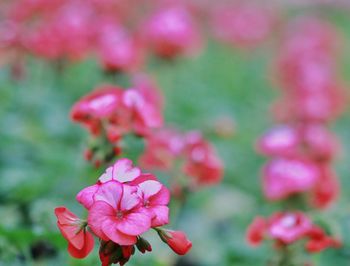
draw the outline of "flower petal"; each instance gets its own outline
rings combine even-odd
[[[160,191],[155,195],[153,196],[149,199],[152,206],[157,205],[167,205],[169,203],[170,199],[170,193],[168,189],[168,188],[163,185]]]
[[[105,183],[112,180],[113,178],[113,172],[114,166],[110,166],[112,167],[107,168],[105,172],[105,173],[100,176],[99,180],[101,183]]]
[[[135,244],[137,240],[136,236],[132,235],[125,234],[122,232],[118,230],[118,226],[119,222],[117,219],[108,219],[104,221],[102,225],[102,229],[105,235],[111,240],[116,243],[120,245],[131,245]]]
[[[97,201],[103,201],[107,203],[111,206],[116,210],[117,209],[121,199],[123,191],[122,184],[116,181],[110,181],[101,185],[100,185],[97,191],[94,195],[94,200]]]
[[[113,179],[114,179],[122,183],[127,182],[133,181],[135,179],[141,174],[141,170],[137,167],[133,167],[133,164],[131,160],[127,159],[119,159],[115,164],[113,167]]]
[[[132,209],[141,203],[141,199],[137,194],[137,188],[133,186],[125,185],[123,185],[123,195],[120,202],[120,210],[124,211],[128,211]]]
[[[85,188],[78,193],[75,199],[87,209],[89,209],[92,205],[94,202],[94,201],[93,197],[97,190],[98,190],[99,186],[100,185],[96,184]]]
[[[149,210],[151,210],[154,215],[154,219],[153,217],[151,224],[151,227],[156,227],[165,225],[169,223],[169,208],[166,206],[153,206],[155,207],[150,207]]]
[[[88,224],[91,229],[96,235],[104,240],[108,240],[108,239],[102,230],[102,226],[103,222],[115,216],[115,211],[112,206],[111,206],[107,203],[103,201],[96,201],[91,207],[89,211],[88,218]]]
[[[152,180],[147,181],[143,182],[138,185],[139,188],[142,192],[144,199],[148,199],[152,196],[153,196],[159,192],[162,188],[162,184],[160,182]]]
[[[141,234],[145,232],[150,229],[151,223],[151,217],[145,213],[139,212],[131,213],[127,215],[125,215],[123,219],[118,223],[118,230],[126,234],[136,236]]]

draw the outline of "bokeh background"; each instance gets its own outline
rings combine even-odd
[[[128,265],[180,265],[184,266],[235,265],[264,265],[273,252],[267,245],[254,249],[245,243],[245,229],[256,214],[268,215],[279,208],[279,203],[267,203],[262,195],[259,175],[261,167],[266,159],[256,154],[253,144],[260,135],[273,124],[269,109],[271,103],[279,93],[274,84],[271,68],[277,44],[273,37],[253,49],[245,49],[223,45],[209,37],[202,52],[194,57],[177,59],[170,62],[154,58],[149,62],[148,71],[158,83],[165,96],[165,118],[168,124],[173,124],[183,130],[200,129],[215,146],[224,162],[225,176],[221,184],[203,189],[191,194],[179,217],[173,219],[172,224],[186,232],[193,243],[192,251],[180,260],[153,236],[149,238],[154,251],[144,255],[136,255]],[[66,242],[57,229],[53,210],[56,206],[65,205],[74,212],[82,216],[86,215],[75,199],[75,194],[88,184],[93,184],[102,171],[95,169],[84,160],[82,155],[88,134],[80,127],[72,123],[69,118],[70,109],[74,102],[100,83],[113,82],[123,85],[124,80],[104,75],[97,62],[91,59],[67,64],[59,72],[53,64],[30,56],[26,62],[26,76],[20,80],[11,79],[11,69],[4,64],[0,69],[0,265],[99,265],[97,247],[89,257],[83,260],[71,259],[66,251]],[[315,265],[327,266],[332,265],[343,266],[350,265],[350,196],[348,192],[350,156],[350,113],[348,108],[332,127],[343,143],[342,153],[336,162],[336,168],[341,180],[342,194],[337,204],[331,208],[318,214],[321,218],[325,216],[341,233],[344,243],[343,249],[328,250],[312,258]],[[293,5],[281,2],[281,24],[300,15],[318,15],[334,24],[342,36],[342,52],[338,61],[340,73],[346,84],[350,84],[350,7],[335,5]],[[230,120],[234,125],[234,134],[225,138],[216,132],[218,122]],[[274,35],[280,34],[277,28]]]

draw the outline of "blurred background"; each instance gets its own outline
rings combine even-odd
[[[153,236],[148,236],[154,251],[144,255],[136,254],[128,265],[177,265],[186,266],[235,265],[264,265],[273,252],[268,245],[253,249],[245,243],[245,233],[247,226],[256,214],[269,215],[280,208],[280,203],[272,203],[265,200],[261,191],[260,170],[266,159],[255,152],[254,143],[263,132],[274,124],[270,111],[270,105],[279,94],[272,69],[281,34],[286,24],[299,16],[317,16],[330,23],[336,28],[340,37],[340,49],[338,61],[339,74],[347,85],[350,81],[350,3],[346,1],[282,1],[256,1],[251,3],[265,10],[273,17],[273,25],[264,38],[253,44],[232,43],[215,38],[210,22],[209,11],[221,7],[219,1],[195,0],[184,4],[190,4],[201,33],[201,49],[191,56],[182,56],[167,60],[151,55],[145,64],[146,71],[157,83],[165,98],[164,116],[167,123],[183,130],[199,129],[213,143],[224,163],[225,175],[223,181],[215,186],[203,188],[191,194],[179,217],[173,219],[176,227],[186,232],[193,243],[192,251],[183,258],[177,258],[169,249]],[[101,62],[94,56],[84,56],[78,59],[51,57],[30,48],[31,44],[21,46],[10,38],[21,33],[7,31],[14,25],[7,13],[18,2],[19,10],[24,13],[36,1],[2,1],[0,3],[0,110],[0,265],[99,265],[97,244],[93,253],[87,259],[79,260],[70,258],[66,250],[66,242],[57,229],[53,211],[56,206],[64,205],[81,216],[87,215],[75,200],[76,193],[86,186],[94,183],[103,170],[94,168],[85,161],[82,155],[87,137],[86,131],[71,121],[69,115],[72,105],[80,98],[98,85],[106,82],[128,86],[128,82],[123,74],[111,75],[101,68]],[[346,191],[349,186],[350,114],[348,107],[331,126],[342,142],[342,152],[335,164],[340,179],[342,192],[338,202],[330,208],[314,215],[324,217],[340,231],[345,245],[340,249],[326,251],[311,258],[314,265],[350,265],[350,194]],[[29,27],[39,22],[20,14],[18,20]],[[142,2],[139,12],[147,16],[147,4]],[[42,47],[49,47],[50,42],[41,41]],[[259,26],[247,22],[246,28]],[[42,10],[34,15],[40,17]]]

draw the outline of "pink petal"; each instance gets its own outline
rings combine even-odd
[[[100,185],[96,184],[85,188],[78,193],[76,197],[76,200],[86,208],[89,209],[94,202],[93,197],[97,190],[98,190],[99,186]]]
[[[150,181],[146,181],[139,184],[138,186],[141,191],[143,195],[144,199],[148,199],[152,196],[153,196],[159,192],[162,188],[162,184],[161,183],[157,181],[149,180]]]
[[[141,183],[146,181],[151,180],[157,181],[157,179],[154,175],[150,174],[146,173],[148,174],[142,174],[130,183],[130,185],[136,186],[137,185]]]
[[[127,182],[133,181],[135,179],[141,174],[141,170],[137,167],[133,167],[133,164],[131,160],[127,159],[120,159],[115,163],[113,171],[113,179],[114,179],[122,183]]]
[[[152,206],[157,205],[167,205],[169,203],[170,199],[170,193],[168,189],[163,185],[161,189],[157,194],[153,196],[149,199]]]
[[[101,183],[105,183],[112,180],[113,178],[113,172],[114,166],[110,166],[112,167],[107,168],[105,172],[105,173],[100,176],[99,180]]]
[[[103,222],[111,218],[111,217],[115,217],[116,213],[112,206],[111,206],[107,203],[103,201],[96,201],[91,207],[89,211],[88,218],[88,224],[91,229],[96,235],[104,240],[108,240],[108,239],[102,230],[102,226]]]
[[[126,234],[136,236],[141,234],[145,232],[150,229],[151,223],[151,217],[150,217],[144,213],[138,212],[136,213],[131,213],[125,216],[124,217],[118,224],[118,230]]]
[[[166,206],[154,206],[149,208],[149,210],[151,210],[154,215],[154,217],[152,220],[151,226],[154,227],[162,226],[168,224],[169,222],[169,208]]]
[[[101,185],[100,185],[97,191],[94,195],[94,200],[97,201],[103,201],[107,203],[111,206],[116,210],[118,207],[123,191],[122,185],[118,182],[114,181],[110,181]]]
[[[124,211],[128,211],[132,209],[141,203],[141,199],[137,194],[137,188],[133,186],[125,185],[123,185],[123,195],[120,202],[120,210]]]
[[[102,225],[102,229],[104,233],[109,239],[118,244],[123,245],[131,245],[135,244],[137,239],[136,236],[132,236],[119,231],[118,228],[119,221],[116,219],[112,219],[112,218],[104,221]]]

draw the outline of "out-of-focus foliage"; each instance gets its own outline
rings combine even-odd
[[[210,41],[203,53],[196,58],[165,62],[155,59],[151,62],[150,72],[158,82],[165,95],[165,119],[185,130],[201,128],[217,148],[225,163],[225,177],[221,185],[204,189],[192,195],[180,215],[172,214],[172,223],[187,232],[193,243],[193,249],[187,256],[178,260],[176,265],[263,265],[272,253],[267,246],[254,250],[246,245],[244,234],[247,226],[255,214],[269,214],[278,208],[278,203],[268,203],[263,199],[260,186],[259,169],[265,159],[256,154],[253,148],[254,142],[261,133],[272,124],[269,114],[269,104],[277,92],[272,88],[269,67],[274,54],[274,44],[265,44],[249,52],[231,48]],[[4,66],[0,71],[0,265],[99,265],[97,247],[93,254],[81,261],[69,258],[65,250],[66,244],[57,229],[53,212],[55,206],[64,205],[84,217],[74,199],[77,192],[88,184],[92,184],[101,172],[94,169],[83,160],[82,152],[87,133],[69,120],[69,110],[74,102],[101,82],[106,82],[106,78],[94,61],[67,64],[61,71],[51,64],[31,58],[27,62],[25,79],[13,82],[9,77],[11,72]],[[337,162],[337,169],[341,179],[342,195],[336,206],[318,215],[326,217],[331,226],[338,224],[344,244],[343,249],[327,251],[313,258],[316,265],[348,265],[350,258],[350,210],[349,205],[350,197],[346,190],[349,186],[350,114],[348,110],[334,125],[334,130],[341,138],[343,145],[343,155]],[[342,74],[350,83],[350,20],[347,11],[327,11],[327,17],[337,25],[344,38],[344,51],[340,61]],[[136,255],[129,265],[172,265],[177,259],[168,249],[150,236],[155,251],[141,256]],[[234,137],[222,138],[216,135],[214,129],[215,121],[223,117],[233,117],[236,127]],[[113,80],[122,83],[126,81]],[[333,222],[329,217],[339,222]]]

